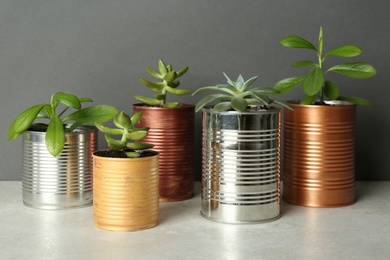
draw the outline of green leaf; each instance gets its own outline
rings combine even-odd
[[[150,98],[141,96],[135,96],[135,98],[143,103],[153,106],[157,106],[160,105],[160,100]]]
[[[246,91],[247,88],[257,80],[258,76],[255,76],[251,78],[244,82],[243,87],[242,85],[241,91]]]
[[[223,72],[223,74],[226,79],[228,84],[232,86],[235,86],[235,84],[226,73]]]
[[[125,133],[126,138],[137,141],[138,140],[140,140],[144,138],[148,135],[148,132],[146,131],[137,131],[135,132],[130,133],[126,134]]]
[[[37,117],[38,115],[44,107],[49,106],[46,104],[40,104],[29,108],[24,111],[20,114],[18,116],[11,124],[8,130],[8,134],[7,136],[8,140],[15,139],[30,127]]]
[[[64,147],[65,143],[65,132],[64,127],[60,118],[57,114],[51,120],[49,124],[47,129],[45,138],[46,146],[48,150],[53,156],[57,156],[60,154]]]
[[[132,124],[132,122],[129,116],[123,111],[121,111],[114,119],[116,122],[116,126],[117,124],[121,126],[123,127],[121,128],[127,129],[131,128]]]
[[[324,77],[323,73],[321,69],[317,67],[314,67],[307,75],[304,80],[302,84],[303,88],[304,91],[307,95],[312,96],[318,93],[322,88],[324,84]]]
[[[306,61],[299,61],[293,64],[292,67],[294,68],[298,68],[310,66],[318,66],[318,64],[312,61],[308,61],[304,60]]]
[[[217,111],[221,112],[223,111],[227,111],[231,109],[232,109],[232,107],[231,102],[222,102],[217,104],[212,108],[215,109]]]
[[[152,148],[155,146],[152,144],[140,142],[134,142],[132,143],[127,143],[126,147],[129,149],[134,150],[140,150]]]
[[[155,99],[162,101],[165,101],[166,99],[166,94],[160,94],[162,93],[155,95]]]
[[[162,78],[168,82],[170,82],[174,81],[177,77],[177,75],[175,71],[171,71],[166,74],[164,74],[166,75]]]
[[[83,98],[79,98],[79,102],[82,103],[91,102],[92,104],[93,100],[90,98],[85,97]]]
[[[314,96],[307,96],[302,99],[300,103],[300,104],[305,105],[311,105],[314,101],[316,99],[316,95],[312,95]]]
[[[212,94],[207,96],[206,96],[200,99],[196,105],[195,110],[197,112],[199,111],[205,106],[209,103],[216,100],[228,98],[232,98],[229,96],[227,96],[223,94]]]
[[[273,87],[271,87],[277,90],[282,94],[284,94],[290,91],[299,85],[304,81],[305,77],[303,76],[300,76],[296,77],[288,78],[278,81],[280,82],[275,83]]]
[[[118,140],[114,139],[111,135],[106,133],[105,135],[105,139],[109,147],[114,150],[121,150],[125,148],[126,146],[126,140]]]
[[[227,84],[223,84],[223,86],[219,85],[215,86],[210,86],[202,87],[193,92],[192,96],[202,91],[209,90],[222,91],[227,93],[231,95],[234,95],[239,92],[233,87]]]
[[[366,99],[358,97],[338,97],[337,100],[341,100],[346,101],[359,105],[367,106],[368,107],[375,108],[375,105],[373,103]]]
[[[133,152],[125,151],[124,152],[128,158],[138,158],[142,155],[141,154],[137,152]]]
[[[243,77],[241,76],[243,75],[239,75],[236,81],[236,88],[240,91],[242,91],[242,86],[244,85],[245,81]]]
[[[124,131],[123,129],[111,128],[104,125],[103,124],[95,123],[95,126],[102,132],[106,134],[113,135],[122,135]]]
[[[74,121],[82,123],[102,123],[107,121],[113,118],[117,115],[118,111],[117,109],[111,106],[105,105],[96,105],[98,106],[93,106],[82,109],[71,114],[62,120],[63,122],[68,121]]]
[[[352,62],[350,63],[346,63],[337,65],[330,68],[326,73],[331,72],[335,72],[354,78],[368,78],[374,76],[376,73],[376,69],[372,66],[369,64],[361,62]]]
[[[190,91],[191,90],[179,89],[172,88],[167,86],[167,87],[164,88],[167,90],[167,91],[176,95],[184,95],[189,93]]]
[[[147,73],[151,76],[158,79],[163,79],[163,76],[157,72],[153,69],[149,67],[146,67]]]
[[[278,99],[274,100],[273,101],[273,102],[287,108],[291,110],[294,110],[291,105],[287,102],[282,100],[276,100]]]
[[[57,102],[61,103],[69,107],[71,107],[78,110],[81,109],[81,105],[79,99],[75,95],[67,93],[59,92],[55,94],[53,99],[56,103]]]
[[[178,102],[172,102],[164,104],[164,107],[169,108],[176,108],[181,104]]]
[[[268,106],[270,102],[270,100],[268,96],[258,93],[254,92],[251,92],[251,94],[254,98]]]
[[[142,112],[136,112],[131,118],[131,126],[135,126],[140,120],[142,116]]]
[[[317,50],[315,46],[313,44],[306,40],[300,37],[296,36],[288,36],[281,41],[280,44],[286,47],[299,48],[303,48],[308,49]]]
[[[158,64],[159,70],[161,75],[163,76],[168,72],[166,64],[160,59],[158,62]]]
[[[325,86],[324,91],[325,96],[331,100],[334,100],[338,98],[339,94],[339,89],[338,85],[330,81],[326,80],[325,82]]]
[[[240,97],[235,97],[231,100],[231,104],[232,108],[236,110],[237,111],[243,112],[244,111],[247,109],[248,105],[247,101],[244,98]]]
[[[148,80],[141,78],[140,81],[142,84],[156,91],[161,91],[162,89],[165,85],[163,82],[152,82]]]
[[[325,57],[328,56],[347,57],[353,57],[361,54],[362,50],[357,46],[353,45],[346,45],[334,49],[328,52],[325,56]]]
[[[184,68],[178,71],[177,72],[177,77],[180,77],[188,71],[189,67],[184,67]]]

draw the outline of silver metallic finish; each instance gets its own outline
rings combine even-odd
[[[268,110],[256,110],[240,113],[234,111],[220,112],[205,108],[203,112],[203,137],[202,160],[202,204],[201,215],[209,219],[226,223],[254,223],[274,220],[280,217],[280,110],[275,108]]]
[[[93,169],[92,160],[92,152],[97,151],[97,129],[92,126],[83,126],[70,133],[66,133],[66,140],[64,149],[59,156],[55,157],[48,152],[45,142],[45,132],[37,131],[26,131],[23,135],[23,175],[22,179],[23,191],[23,202],[27,206],[39,209],[51,209],[53,210],[82,207],[92,205],[92,173]]]

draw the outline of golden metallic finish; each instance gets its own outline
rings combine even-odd
[[[287,202],[304,206],[319,207],[336,207],[349,205],[355,202],[354,186],[355,172],[354,148],[355,142],[355,123],[356,105],[339,105],[335,106],[327,105],[304,105],[292,104],[294,111],[284,109],[284,144],[283,199]]]
[[[93,155],[94,161],[94,177],[93,181],[94,189],[93,195],[94,215],[94,222],[96,227],[107,230],[116,231],[136,231],[151,228],[158,225],[159,211],[159,196],[158,192],[159,174],[158,162],[159,158],[158,154],[154,156],[135,158],[109,158]]]
[[[141,111],[142,117],[137,126],[140,127],[150,127],[149,134],[142,141],[151,143],[155,145],[153,149],[160,153],[160,201],[179,201],[192,198],[194,194],[194,122],[195,114],[193,105],[186,104],[182,104],[177,108],[167,108],[153,107],[141,104],[134,104],[133,109],[134,113]]]

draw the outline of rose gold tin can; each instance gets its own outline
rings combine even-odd
[[[177,108],[169,108],[153,107],[141,104],[135,104],[133,107],[133,112],[142,112],[142,117],[137,126],[140,127],[150,127],[148,136],[142,140],[156,145],[152,148],[160,153],[160,161],[159,165],[160,177],[160,201],[179,201],[192,198],[194,194],[194,123],[195,113],[194,106],[189,104],[182,104]]]
[[[287,202],[304,206],[317,207],[336,207],[349,205],[355,202],[354,186],[355,176],[355,161],[354,157],[355,141],[355,123],[356,105],[340,101],[335,101],[326,105],[304,105],[292,104],[294,111],[284,109],[284,145],[283,186],[283,199]]]

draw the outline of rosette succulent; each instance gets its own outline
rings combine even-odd
[[[227,84],[218,84],[214,86],[208,86],[197,89],[193,94],[194,95],[202,91],[211,90],[223,92],[219,94],[211,94],[200,99],[195,108],[197,112],[210,103],[217,100],[219,102],[212,107],[218,111],[223,111],[234,110],[242,112],[247,110],[248,106],[254,104],[258,104],[267,109],[271,103],[276,103],[288,108],[291,109],[291,106],[287,102],[276,99],[271,99],[269,95],[279,94],[279,91],[272,88],[262,87],[248,89],[256,80],[259,77],[255,76],[245,81],[243,77],[240,74],[235,82],[227,75],[224,72],[223,74],[227,80]]]

